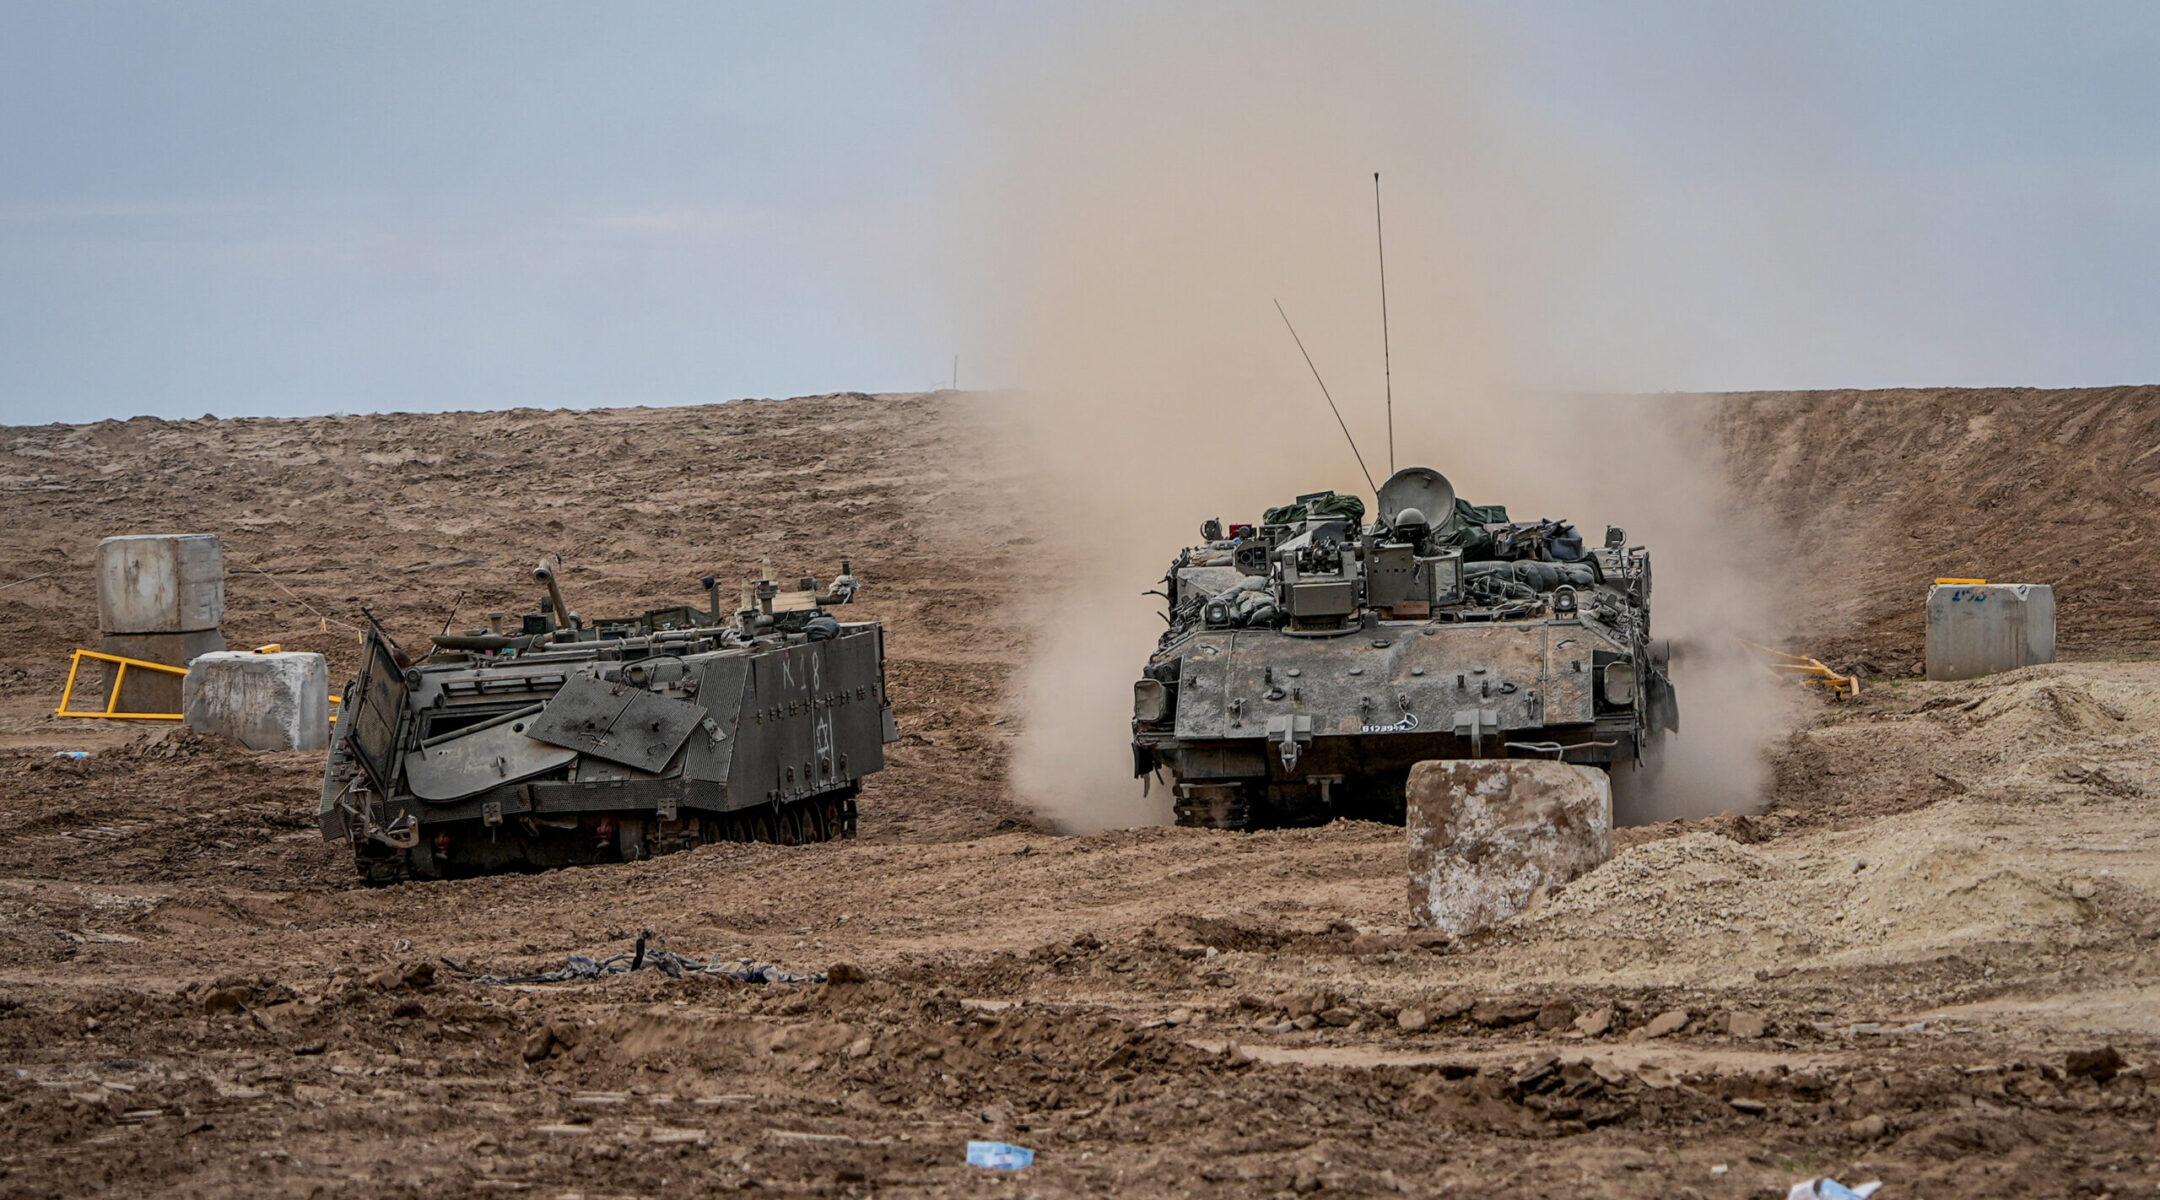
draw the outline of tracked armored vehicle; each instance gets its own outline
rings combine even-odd
[[[859,586],[846,566],[827,592],[807,577],[788,590],[768,578],[745,587],[741,608],[723,617],[718,583],[705,578],[709,604],[588,622],[569,609],[545,561],[532,574],[547,590],[542,612],[511,621],[491,613],[490,627],[436,636],[432,653],[415,662],[380,628],[369,629],[359,673],[345,691],[319,805],[322,835],[352,845],[359,872],[371,882],[644,858],[713,841],[808,842],[854,836],[861,781],[883,766],[883,747],[897,737],[885,686],[882,629],[877,623],[844,623],[827,610],[849,603]]]
[[[1679,726],[1665,649],[1650,640],[1650,554],[1613,527],[1592,547],[1565,521],[1510,521],[1504,508],[1463,503],[1440,472],[1415,466],[1396,473],[1378,490],[1376,520],[1367,525],[1361,498],[1328,492],[1302,496],[1251,524],[1207,521],[1200,544],[1181,551],[1164,580],[1168,627],[1134,687],[1133,743],[1136,776],[1171,787],[1180,825],[1241,829],[1318,824],[1341,816],[1402,823],[1409,768],[1426,759],[1540,757],[1605,768],[1637,763],[1656,737]]]

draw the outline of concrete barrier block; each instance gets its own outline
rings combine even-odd
[[[327,748],[329,724],[329,673],[325,657],[312,653],[282,653],[216,652],[197,657],[184,681],[182,710],[186,726],[233,739],[254,750],[318,750]]]
[[[226,650],[226,643],[217,629],[186,633],[134,634],[103,634],[97,648],[107,654],[184,668],[203,654]],[[174,674],[130,667],[121,685],[120,700],[115,712],[176,714],[182,711],[183,677]],[[103,669],[108,698],[120,673],[118,664],[104,663]]]
[[[96,554],[100,631],[114,634],[191,632],[218,628],[223,615],[223,575],[221,543],[215,534],[157,534],[113,537],[100,541]]]
[[[1554,760],[1433,760],[1415,764],[1408,779],[1406,823],[1411,923],[1461,936],[1520,913],[1538,887],[1562,884],[1602,864],[1611,854],[1611,787],[1605,772]]]
[[[2055,604],[2050,584],[1938,584],[1931,587],[1927,595],[1926,677],[1931,680],[1961,680],[2055,661]]]

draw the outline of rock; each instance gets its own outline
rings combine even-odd
[[[1291,1032],[1301,1028],[1296,1022],[1286,1020],[1256,1026],[1257,1030],[1262,1033],[1272,1035],[1279,1035]],[[1301,1020],[1311,1020],[1311,1018],[1301,1018]]]
[[[1535,1020],[1539,1012],[1539,1006],[1527,1002],[1501,999],[1489,999],[1478,1002],[1470,1011],[1470,1019],[1477,1024],[1490,1028],[1510,1026]]]
[[[1192,1021],[1194,1017],[1193,1009],[1181,1008],[1171,1012],[1164,1018],[1167,1025],[1174,1027],[1182,1026]]]
[[[848,984],[860,984],[868,981],[869,977],[863,969],[851,963],[845,962],[835,962],[826,971],[826,982],[833,985]]]
[[[1340,999],[1335,993],[1325,990],[1304,993],[1292,998],[1286,1006],[1288,1015],[1293,1019],[1310,1015],[1315,1015],[1338,1004]]]
[[[1740,1011],[1726,1013],[1722,1022],[1723,1032],[1733,1037],[1741,1039],[1757,1039],[1766,1035],[1768,1028],[1767,1018],[1760,1013]]]
[[[1684,1009],[1674,1009],[1661,1014],[1650,1021],[1642,1030],[1643,1036],[1649,1038],[1660,1038],[1676,1033],[1686,1026],[1690,1018],[1689,1012]]]
[[[218,651],[196,657],[182,682],[182,714],[187,727],[229,738],[256,751],[319,750],[327,748],[329,729],[329,678],[327,662],[321,654]]]
[[[1318,1019],[1310,1014],[1297,1017],[1292,1023],[1293,1028],[1301,1031],[1312,1030],[1318,1023]]]
[[[1761,1115],[1767,1111],[1768,1105],[1762,1100],[1750,1098],[1737,1097],[1729,1100],[1729,1105],[1737,1111],[1752,1115]]]
[[[873,1041],[870,1036],[864,1035],[856,1039],[845,1048],[846,1058],[859,1060],[869,1055],[873,1047]]]
[[[521,1052],[523,1059],[527,1062],[535,1062],[547,1056],[554,1045],[553,1033],[546,1025],[532,1031],[523,1042]]]
[[[1510,1085],[1520,1091],[1534,1092],[1544,1090],[1542,1084],[1561,1075],[1560,1061],[1557,1055],[1551,1055],[1528,1064],[1510,1080]]]
[[[1573,1006],[1565,1003],[1556,1003],[1541,1008],[1534,1019],[1537,1028],[1542,1031],[1553,1031],[1570,1024],[1576,1016]]]
[[[1359,1017],[1355,1009],[1336,1005],[1317,1014],[1320,1021],[1332,1027],[1343,1027],[1351,1024]]]
[[[242,1011],[249,996],[247,989],[233,987],[212,988],[204,997],[202,1003],[203,1010],[206,1015],[236,1014]]]
[[[2119,1073],[2124,1065],[2124,1059],[2113,1046],[2105,1046],[2095,1050],[2075,1051],[2066,1054],[2064,1070],[2067,1076],[2091,1078],[2100,1083],[2106,1083]]]
[[[1600,1037],[1610,1031],[1615,1013],[1611,1005],[1605,1005],[1576,1017],[1573,1023],[1576,1029],[1591,1037]]]
[[[1604,773],[1554,761],[1473,759],[1418,762],[1408,779],[1406,820],[1411,924],[1459,936],[1520,913],[1538,888],[1561,885],[1604,862],[1610,855],[1611,789]]]
[[[1428,1026],[1428,1017],[1424,1009],[1414,1007],[1409,1007],[1401,1010],[1395,1018],[1399,1028],[1406,1032],[1419,1032]]]
[[[435,976],[435,965],[424,959],[404,964],[389,966],[369,977],[368,983],[376,988],[387,991],[403,988],[424,989],[432,986]]]
[[[1888,1122],[1882,1115],[1870,1115],[1851,1121],[1846,1128],[1854,1136],[1861,1139],[1871,1141],[1881,1138],[1888,1132]]]
[[[1435,1023],[1459,1017],[1470,1011],[1476,1004],[1475,998],[1469,994],[1457,992],[1448,994],[1436,1002],[1428,1006],[1429,1015]]]

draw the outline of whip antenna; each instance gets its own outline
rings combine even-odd
[[[1392,474],[1395,468],[1395,457],[1392,412],[1392,393],[1391,360],[1388,331],[1387,296],[1385,282],[1384,235],[1381,218],[1380,176],[1377,170],[1374,174],[1375,195],[1376,244],[1379,252],[1379,275],[1383,341],[1383,357],[1386,400],[1389,469]]]
[[[1275,304],[1290,333],[1318,383],[1348,442],[1368,483],[1377,495],[1378,489],[1339,411],[1317,369],[1279,301],[1275,300]]]

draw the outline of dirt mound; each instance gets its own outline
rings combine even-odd
[[[1789,542],[1796,595],[1806,596],[1795,641],[1828,660],[1869,664],[1872,674],[1919,674],[1924,651],[1924,593],[1937,576],[2053,584],[2057,594],[2059,650],[2066,656],[2088,657],[2160,651],[2160,559],[2141,551],[2142,532],[2160,513],[2160,386],[2086,389],[1907,389],[1734,394],[1723,397],[1712,420],[1738,494]]]
[[[1975,681],[1947,684],[1909,682],[1878,686],[1857,707],[1866,719],[1853,720],[1819,711],[1814,724],[1793,732],[1774,756],[1775,782],[1770,805],[1807,813],[1811,821],[1848,820],[1884,815],[1959,796],[2032,804],[2090,804],[2145,797],[2160,789],[2160,771],[2147,746],[2149,731],[2160,729],[2160,707],[2138,682],[2145,672],[2126,664],[2052,664]]]
[[[1582,969],[1608,975],[1648,969],[1661,978],[1702,980],[1812,955],[1820,949],[1808,919],[1811,913],[1785,865],[1715,834],[1699,833],[1652,842],[1621,853],[1601,868],[1573,882],[1519,925],[1514,939],[1531,936]]]
[[[2160,927],[2160,871],[2140,857],[2160,812],[2160,758],[2151,741],[2160,724],[2147,664],[2058,664],[1953,684],[1912,683],[1878,690],[1866,705],[1818,706],[1815,725],[1795,734],[1780,756],[1778,790],[1767,814],[1635,831],[1610,862],[1566,886],[1477,950],[1529,978],[1734,985],[1762,972],[1906,964],[1945,954],[1975,957],[1999,946],[2130,944]]]

